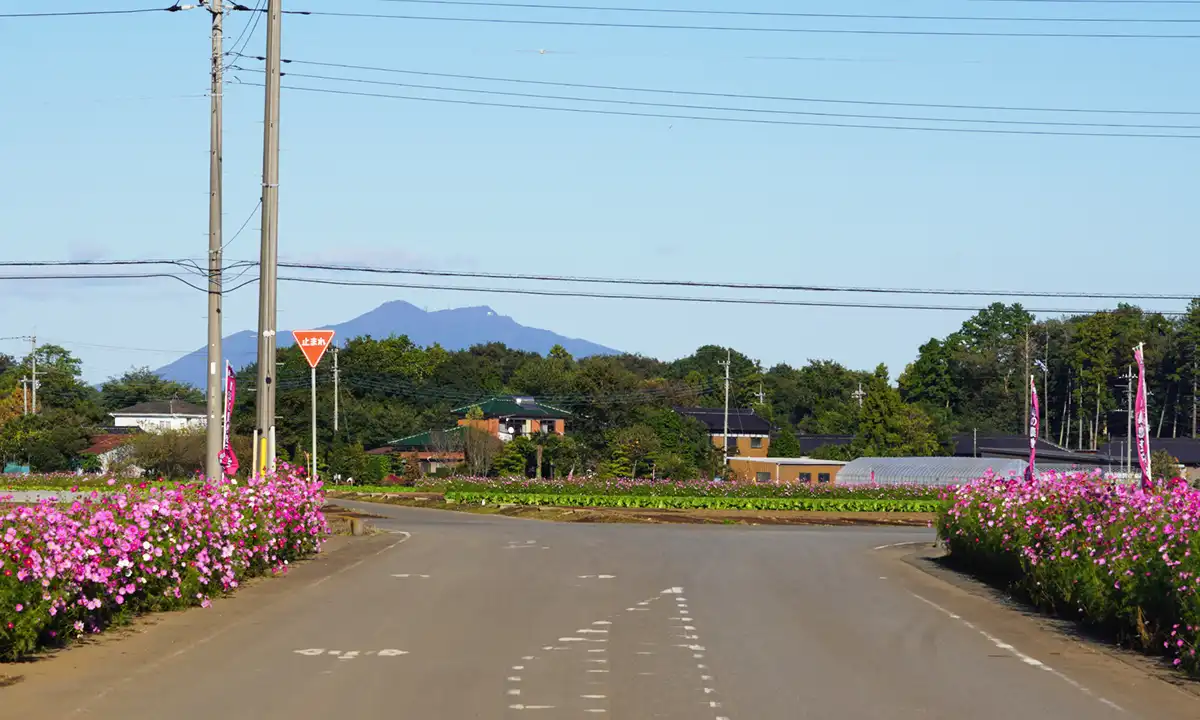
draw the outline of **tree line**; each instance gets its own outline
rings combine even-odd
[[[412,434],[454,428],[459,417],[453,412],[495,395],[524,394],[569,412],[566,437],[476,448],[469,471],[553,475],[588,472],[614,476],[709,477],[722,472],[722,458],[700,424],[673,411],[678,406],[720,408],[724,401],[724,361],[730,357],[730,405],[753,409],[776,427],[771,455],[800,455],[796,434],[852,436],[852,443],[817,448],[809,454],[834,460],[865,456],[935,455],[947,452],[954,432],[1026,432],[1029,374],[1035,376],[1046,420],[1042,428],[1048,440],[1072,448],[1092,448],[1125,432],[1125,378],[1135,344],[1145,343],[1152,435],[1191,435],[1200,352],[1200,301],[1192,301],[1185,314],[1171,319],[1124,304],[1111,311],[1039,320],[1018,304],[993,304],[968,319],[954,333],[927,341],[893,384],[886,366],[856,371],[828,358],[768,367],[744,353],[707,344],[683,359],[664,361],[634,354],[575,358],[558,346],[545,356],[492,343],[458,351],[418,346],[405,337],[351,338],[338,348],[337,427],[334,431],[335,386],[329,354],[318,369],[318,456],[328,472],[364,478],[404,470],[367,452]],[[39,472],[71,470],[89,462],[79,454],[108,422],[107,413],[142,401],[176,398],[202,404],[200,390],[162,380],[145,368],[136,368],[95,388],[82,381],[82,363],[63,347],[45,344],[36,350],[40,381],[37,414],[24,414],[21,378],[29,375],[31,358],[0,357],[0,458],[29,464]],[[278,351],[277,444],[282,456],[300,460],[309,449],[309,371],[298,347]],[[239,370],[233,429],[241,447],[254,430],[254,364]],[[176,437],[170,451],[155,447],[154,457],[186,455],[171,470],[201,465],[203,454]]]

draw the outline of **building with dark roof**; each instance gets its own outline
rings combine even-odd
[[[730,408],[728,412],[728,434],[726,438],[725,421],[725,410],[721,408],[687,408],[679,407],[674,410],[681,415],[692,418],[700,422],[706,429],[716,447],[721,448],[723,436],[727,454],[751,457],[765,457],[769,455],[770,436],[772,429],[771,423],[758,415],[750,408]]]
[[[110,413],[117,428],[136,428],[149,432],[160,432],[168,430],[178,430],[204,428],[207,423],[207,412],[205,408],[182,400],[172,399],[163,401],[152,401],[140,403]]]
[[[1200,439],[1190,438],[1150,438],[1150,445],[1151,451],[1164,450],[1178,460],[1183,469],[1182,471],[1189,480],[1200,480]],[[1118,458],[1123,462],[1127,456],[1127,442],[1125,437],[1118,437],[1107,443],[1100,445],[1097,452]],[[1137,456],[1136,447],[1128,448],[1128,454],[1132,456],[1132,464],[1137,468]]]
[[[565,435],[565,423],[572,415],[569,411],[539,402],[535,398],[526,396],[495,396],[482,401],[455,409],[453,413],[459,416],[458,426],[475,426],[504,441],[509,441],[516,437],[547,433]],[[467,417],[477,407],[483,419],[471,419]]]

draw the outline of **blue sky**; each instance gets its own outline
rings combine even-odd
[[[1186,292],[1195,287],[1198,140],[1043,137],[770,126],[529,111],[284,91],[282,110],[280,256],[340,263],[537,273],[891,287]],[[1200,111],[1194,88],[1198,41],[869,36],[556,27],[288,16],[284,23],[283,57],[438,72],[722,92],[910,102]],[[108,17],[0,20],[0,65],[6,68],[0,112],[0,245],[8,259],[201,257],[206,247],[209,23],[206,12]],[[486,304],[522,323],[669,360],[708,343],[731,345],[769,364],[828,357],[861,369],[885,361],[896,375],[921,343],[958,327],[964,313],[701,305],[280,284],[280,329],[346,321],[387,300],[404,299],[429,309]],[[69,346],[85,359],[89,379],[99,380],[135,365],[157,366],[203,344],[205,296],[171,282],[0,282],[0,336],[31,334]],[[377,0],[286,0],[288,9],[688,24],[977,30],[1172,32],[1198,34],[1195,26],[781,20],[423,6]],[[619,5],[757,10],[1024,16],[1200,17],[1200,8],[918,0],[902,3],[763,0],[630,0]],[[257,206],[261,183],[262,89],[233,83],[226,90],[225,231],[228,239]],[[954,116],[948,111],[601,94],[596,96],[838,112]],[[0,12],[149,6],[138,0],[0,0]],[[225,333],[254,327],[257,292],[251,287],[227,298]],[[1041,119],[1200,124],[1200,117],[1058,115]],[[257,258],[257,217],[226,251],[229,260]],[[416,82],[579,95],[581,91],[409,78]],[[309,68],[308,72],[405,81],[403,76]],[[294,84],[396,93],[406,90],[295,80]],[[241,32],[251,13],[234,13],[226,23],[230,41]],[[1084,301],[1029,301],[1029,307],[1100,307]],[[1018,113],[975,113],[962,118],[1030,119]],[[263,53],[263,22],[245,52]],[[408,90],[409,94],[460,98],[438,91]],[[19,352],[20,343],[0,342],[0,351]]]

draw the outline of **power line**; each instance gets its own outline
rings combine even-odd
[[[236,39],[230,44],[233,49],[226,54],[235,56],[241,53],[249,43],[257,29],[260,20],[263,16],[262,10],[265,0],[257,0],[253,9],[253,15],[243,26],[241,31]]]
[[[981,118],[962,118],[880,115],[759,108],[749,108],[630,100],[481,89],[459,88],[445,86],[355,78],[350,78],[304,73],[285,73],[289,76],[310,79],[442,91],[570,102],[578,102],[697,111],[746,113],[772,115],[838,118],[846,119],[1001,125],[1162,130],[1200,130],[1200,125],[1178,125],[1135,123],[1104,123],[1071,121],[1009,120]],[[247,70],[234,66],[233,70]]]
[[[390,268],[309,263],[279,262],[281,268],[388,274],[504,280],[616,285],[679,287],[742,290],[769,290],[806,292],[993,297],[1028,297],[1071,299],[1118,300],[1124,299],[1189,301],[1195,296],[1191,294],[1130,294],[1099,292],[929,289],[925,288],[893,288],[721,282],[657,279],[614,278],[472,271]]]
[[[492,82],[513,83],[546,86],[629,92],[787,102],[793,102],[965,110],[1066,113],[1200,116],[1200,111],[1111,109],[1107,108],[1072,108],[928,103],[765,95],[625,86],[550,81],[448,73],[292,59],[284,59],[283,63],[421,76]],[[262,61],[263,57],[240,55],[245,58]]]
[[[64,261],[44,260],[28,261],[24,260],[8,261],[0,261],[0,267],[82,267],[105,266],[135,266],[174,265],[205,276],[208,272],[199,265],[197,261],[186,258],[180,259],[130,259],[108,260],[68,260]]]
[[[177,4],[169,7],[103,10],[63,11],[12,13],[0,13],[0,18],[35,18],[58,17],[99,16],[126,15],[161,12],[174,12],[191,9],[196,6],[184,6]]]
[[[325,278],[285,277],[279,276],[280,281],[310,284],[340,286],[414,289],[536,296],[567,297],[594,299],[615,299],[718,304],[843,308],[866,309],[948,311],[976,313],[980,307],[966,306],[926,305],[832,301],[817,301],[747,298],[724,298],[689,296],[643,295],[589,292],[566,290],[541,290],[517,288],[493,288],[371,281],[338,280]],[[1098,311],[1078,308],[1063,309],[1027,308],[1027,312],[1047,314],[1086,314]],[[1181,316],[1187,313],[1176,311],[1142,311],[1165,316]]]
[[[122,274],[74,274],[52,275],[47,274],[25,275],[0,275],[0,281],[26,281],[49,280],[113,280],[136,279],[172,279],[200,292],[208,293],[206,288],[196,285],[181,277],[167,273],[126,273]]]
[[[506,273],[479,271],[384,267],[285,261],[278,262],[279,267],[288,269],[431,277],[630,286],[644,286],[829,293],[935,296],[1009,298],[1037,298],[1103,300],[1134,300],[1191,301],[1196,295],[1185,293],[1154,293],[1027,290],[1000,289],[996,290],[970,289],[882,287],[726,282],[715,281],[562,275],[538,273]],[[59,261],[0,261],[0,266],[46,267],[113,265],[147,265],[164,264],[195,265],[190,259],[147,259],[139,260]],[[226,265],[222,272],[258,267],[257,260],[237,260]],[[83,275],[56,276],[38,275],[25,276],[31,279],[54,279],[88,277]],[[102,274],[94,277],[107,278],[122,278],[114,274]],[[160,277],[160,274],[147,274],[148,277]]]
[[[890,125],[837,122],[826,122],[737,117],[720,117],[697,115],[628,111],[593,108],[565,107],[447,98],[439,98],[284,85],[285,90],[334,95],[474,106],[557,112],[590,115],[599,115],[764,125],[923,132],[939,132],[943,133],[1112,138],[1173,139],[1200,139],[1200,135],[1169,133],[1079,132],[1060,130],[1033,130]],[[262,87],[262,83],[241,83],[248,86]]]
[[[638,13],[649,14],[790,18],[803,18],[938,21],[1025,22],[1135,23],[1200,23],[1200,18],[1101,18],[981,16],[907,15],[865,13],[842,13],[775,11],[722,10],[712,9],[670,8],[527,3],[523,2],[488,2],[480,0],[380,0],[384,2],[441,6],[461,6],[502,9],[522,9],[568,11]]]
[[[411,15],[330,11],[284,11],[288,14],[322,17],[486,24],[568,27],[591,27],[690,31],[789,34],[824,34],[847,35],[975,37],[1113,39],[1198,40],[1200,35],[1141,33],[1080,33],[1052,32],[920,30],[828,28],[772,27],[656,24],[594,21],[582,21]]]
[[[222,251],[228,248],[231,243],[235,241],[246,228],[255,215],[261,207],[261,197],[246,219],[239,228],[222,247]]]

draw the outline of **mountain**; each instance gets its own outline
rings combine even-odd
[[[427,346],[436,343],[448,350],[459,350],[490,342],[501,342],[511,348],[546,355],[555,344],[559,344],[576,357],[611,354],[621,352],[585,340],[565,337],[547,330],[526,327],[486,306],[460,308],[427,312],[405,301],[391,301],[369,312],[343,323],[313,329],[332,329],[336,332],[335,343],[359,336],[383,338],[393,335],[407,335],[416,345]],[[203,388],[205,384],[207,356],[207,349],[203,347],[155,371],[163,378]],[[257,353],[256,332],[242,331],[224,338],[224,355],[237,369],[255,362]],[[294,343],[290,330],[280,330],[277,337],[278,347],[286,347]]]

